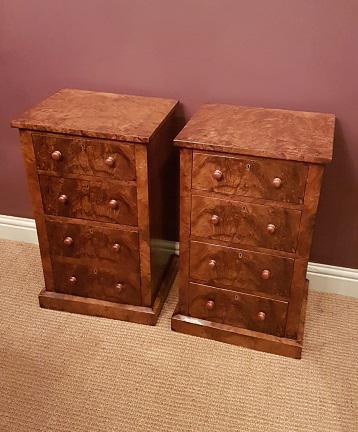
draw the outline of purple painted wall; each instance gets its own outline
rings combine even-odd
[[[338,120],[333,164],[326,170],[311,259],[313,261],[350,267],[358,267],[358,26],[358,2],[354,0],[305,0],[298,2],[291,0],[183,0],[179,1],[157,0],[64,0],[53,2],[42,0],[0,0],[0,214],[32,217],[16,130],[9,128],[10,119],[60,88],[67,87],[181,99],[188,117],[205,101],[336,113]]]

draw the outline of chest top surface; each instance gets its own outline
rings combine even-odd
[[[329,163],[332,158],[335,116],[331,114],[324,114],[318,113],[236,106],[220,104],[208,104],[201,107],[175,139],[175,145],[196,149],[234,153],[253,156],[302,161],[313,163]]]
[[[27,111],[10,125],[17,128],[59,133],[65,133],[89,137],[111,139],[124,141],[148,143],[159,127],[173,110],[177,104],[175,100],[97,92],[69,89],[63,89],[43,101],[35,107]]]

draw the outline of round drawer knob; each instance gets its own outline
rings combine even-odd
[[[73,241],[72,237],[67,237],[65,238],[63,243],[67,246],[69,246],[73,244]]]
[[[271,234],[273,234],[276,230],[276,226],[273,224],[268,224],[267,227],[267,231]]]
[[[215,268],[216,266],[216,261],[213,259],[209,260],[209,263],[208,263],[211,268]]]
[[[67,203],[68,202],[68,198],[67,195],[63,194],[59,196],[58,201],[63,204]]]
[[[109,206],[113,209],[117,209],[118,207],[118,201],[113,199],[109,201]]]
[[[117,290],[121,291],[123,288],[123,284],[121,283],[117,283],[115,287],[116,287]]]
[[[110,167],[113,167],[115,163],[115,159],[114,158],[110,156],[111,157],[108,157],[105,161],[106,165]]]
[[[282,184],[282,180],[278,177],[277,177],[275,178],[274,178],[272,182],[274,187],[276,188],[280,188]]]
[[[223,178],[223,174],[221,170],[218,169],[214,171],[213,176],[216,180],[221,180]]]
[[[270,270],[266,269],[262,271],[261,275],[262,279],[266,280],[270,278],[271,277],[271,273]]]
[[[216,225],[217,224],[219,223],[219,219],[220,219],[218,215],[213,215],[212,214],[211,219],[212,224]]]
[[[56,161],[60,160],[62,159],[62,155],[60,151],[57,150],[55,151],[51,154],[51,158]]]
[[[213,300],[208,300],[206,304],[206,308],[209,310],[213,310],[215,304]]]
[[[72,284],[76,284],[77,282],[77,278],[75,276],[71,276],[69,279],[69,282]]]
[[[264,321],[266,317],[266,313],[261,311],[261,312],[258,313],[257,316],[260,321]]]
[[[120,244],[116,243],[114,243],[112,247],[112,248],[115,252],[119,252],[121,248]]]

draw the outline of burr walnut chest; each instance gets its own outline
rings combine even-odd
[[[40,306],[47,308],[119,319],[148,324],[155,324],[168,290],[175,276],[177,267],[176,258],[163,246],[167,231],[165,225],[175,210],[175,198],[166,185],[176,182],[175,176],[172,139],[178,131],[176,124],[176,101],[171,100],[64,89],[58,92],[12,122],[12,126],[20,129],[20,135],[34,211],[44,272],[45,286],[39,296]]]
[[[173,330],[296,358],[301,356],[308,283],[306,275],[314,223],[319,197],[324,164],[331,162],[335,117],[330,114],[325,114],[210,104],[202,107],[174,140],[180,148],[180,187],[181,193],[180,232],[179,302],[172,318]]]

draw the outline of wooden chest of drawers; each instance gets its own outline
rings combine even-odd
[[[335,120],[334,115],[220,105],[204,105],[174,140],[180,148],[181,181],[179,302],[172,319],[173,330],[296,358],[301,357],[307,290],[306,273],[310,250],[314,221],[318,203],[324,164],[331,161]]]
[[[19,128],[38,233],[45,280],[45,289],[39,294],[41,307],[126,320],[147,324],[155,324],[169,288],[177,272],[177,260],[163,244],[166,237],[166,221],[175,219],[177,174],[172,140],[178,131],[176,116],[177,101],[170,100],[72,90],[61,90],[13,122],[11,126]]]

